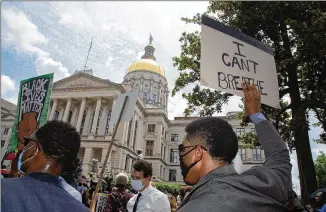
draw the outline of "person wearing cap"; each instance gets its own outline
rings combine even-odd
[[[106,210],[106,212],[110,212],[127,211],[127,204],[129,200],[133,195],[127,191],[128,176],[127,175],[123,173],[119,173],[116,177],[115,182],[115,187],[113,187],[117,189],[112,189],[112,191],[109,195],[108,198],[108,202]]]

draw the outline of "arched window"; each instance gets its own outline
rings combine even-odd
[[[99,112],[97,123],[96,130],[96,135],[98,132],[99,127],[102,114],[102,107]]]
[[[127,141],[127,145],[129,148],[130,142],[131,130],[132,126],[133,118],[131,118],[131,121],[130,119],[128,128]]]
[[[111,111],[109,111],[108,114],[107,118],[106,127],[105,134],[108,134],[109,132],[109,124],[111,116]]]
[[[135,121],[134,135],[133,142],[133,150],[135,150],[135,146],[137,137],[138,126],[138,122],[136,119]]]
[[[84,126],[86,118],[86,111],[84,111],[84,112],[81,125],[80,130],[80,135],[82,135],[83,134]]]
[[[54,116],[53,120],[58,120],[59,116],[59,111],[57,109],[54,114]]]
[[[69,123],[70,123],[72,118],[73,112],[71,111],[69,111],[68,122]]]

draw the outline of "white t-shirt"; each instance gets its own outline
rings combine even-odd
[[[149,185],[148,187],[141,192],[141,196],[139,199],[136,212],[144,212],[148,211],[153,212],[171,212],[170,203],[168,199],[167,195]],[[135,203],[138,195],[134,195],[129,201],[127,205],[128,212],[132,212]]]

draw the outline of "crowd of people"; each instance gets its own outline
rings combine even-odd
[[[103,211],[110,212],[139,212],[143,211],[166,212],[176,211],[181,212],[193,212],[216,211],[226,212],[237,211],[262,211],[266,212],[293,211],[315,211],[326,212],[326,204],[325,192],[321,191],[317,192],[314,198],[314,204],[306,205],[301,203],[292,189],[290,156],[287,147],[276,129],[260,112],[260,96],[255,86],[243,83],[245,109],[250,119],[255,125],[259,141],[265,153],[266,161],[263,166],[256,166],[242,173],[238,173],[233,167],[232,162],[238,152],[238,142],[237,137],[231,126],[225,120],[215,117],[201,118],[189,124],[185,129],[186,133],[185,139],[179,146],[180,166],[184,181],[187,185],[178,192],[168,193],[158,190],[151,181],[153,174],[151,164],[142,159],[138,159],[132,166],[130,188],[128,184],[128,175],[121,173],[115,176],[114,187],[110,186],[113,178],[104,178],[100,192],[107,194],[107,203]],[[60,121],[50,121],[35,132],[32,136],[24,138],[24,149],[18,154],[11,167],[11,172],[1,179],[1,212],[45,212],[50,211],[61,212],[65,211],[74,212],[90,211],[91,202],[98,180],[97,178],[87,182],[87,178],[82,175],[81,162],[77,157],[81,142],[80,135],[73,126]]]

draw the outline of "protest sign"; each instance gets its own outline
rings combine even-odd
[[[253,38],[246,35],[231,27],[221,24],[221,23],[206,16],[202,16],[201,39],[201,52],[200,81],[201,85],[239,96],[243,97],[241,82],[244,81],[255,84],[261,95],[262,103],[276,108],[280,108],[279,99],[279,92],[278,81],[276,71],[276,67],[272,49],[266,46]]]
[[[109,124],[112,125],[112,124],[116,124],[123,105],[124,103],[125,98],[128,97],[128,101],[127,101],[122,115],[121,116],[120,124],[121,123],[130,121],[134,112],[134,110],[138,96],[139,92],[138,90],[134,90],[134,91],[127,92],[120,95],[119,95],[115,105],[113,109]]]
[[[99,193],[98,196],[96,210],[94,211],[99,212],[105,212],[106,210],[107,205],[108,201],[108,194],[103,193]]]
[[[53,73],[49,74],[23,80],[20,82],[20,86],[18,98],[16,118],[12,129],[12,133],[10,139],[6,155],[13,154],[18,151],[23,149],[24,145],[23,146],[24,136],[31,136],[37,129],[41,127],[47,122],[47,118],[50,102],[50,98],[52,89],[53,77]]]

